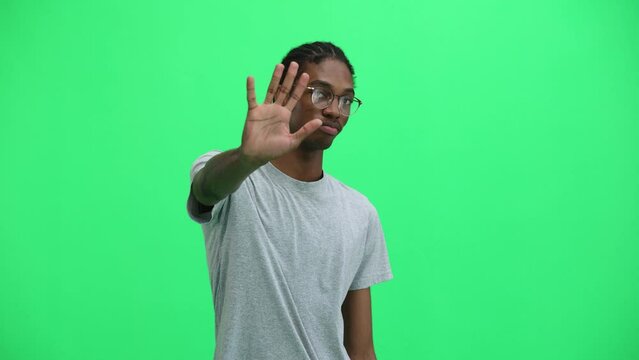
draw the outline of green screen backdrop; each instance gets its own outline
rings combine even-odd
[[[372,287],[375,348],[379,359],[639,360],[639,4],[635,0],[419,1],[47,1],[0,1],[0,239],[0,359],[211,359],[214,346],[214,315],[201,228],[186,213],[190,166],[196,157],[212,149],[224,150],[239,146],[245,113],[245,77],[255,75],[259,98],[263,95],[273,68],[290,48],[307,41],[328,40],[342,47],[356,68],[357,94],[365,103],[325,155],[325,171],[368,196],[380,213],[395,279]]]

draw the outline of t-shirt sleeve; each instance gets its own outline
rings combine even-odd
[[[370,216],[366,241],[364,249],[364,255],[354,278],[349,289],[354,290],[366,288],[378,283],[392,279],[393,277],[389,261],[387,249],[383,232],[377,211],[373,208]]]
[[[187,207],[187,211],[191,219],[200,224],[208,223],[211,219],[211,209],[203,210],[200,205],[194,197],[189,187],[189,194],[186,206]],[[192,164],[190,171],[190,184],[192,187],[192,183],[195,176],[205,165],[211,158],[221,153],[219,150],[212,150],[198,157]]]

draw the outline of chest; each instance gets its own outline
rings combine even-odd
[[[242,222],[248,236],[236,239],[236,245],[246,248],[259,249],[260,253],[255,255],[273,263],[287,278],[295,283],[302,284],[316,283],[319,287],[327,289],[352,277],[363,256],[368,226],[364,210],[348,199],[337,194],[330,196],[315,196],[311,194],[289,192],[272,187],[244,193],[245,198],[236,200],[235,209],[243,215],[234,217]]]

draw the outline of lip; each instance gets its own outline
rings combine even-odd
[[[325,133],[333,136],[337,135],[338,131],[338,129],[328,125],[323,125],[318,129]]]
[[[337,130],[338,132],[341,131],[341,127],[338,122],[323,121],[322,126],[325,126],[333,128]]]

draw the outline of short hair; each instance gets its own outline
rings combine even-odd
[[[352,65],[342,50],[342,49],[330,42],[323,42],[317,41],[315,42],[303,44],[290,50],[281,62],[284,66],[283,75],[280,80],[280,84],[283,83],[285,75],[288,70],[290,64],[293,60],[299,64],[299,69],[295,79],[295,83],[301,75],[306,64],[311,63],[318,64],[327,59],[334,59],[343,62],[349,70],[352,76],[354,82],[355,76],[355,72]]]

